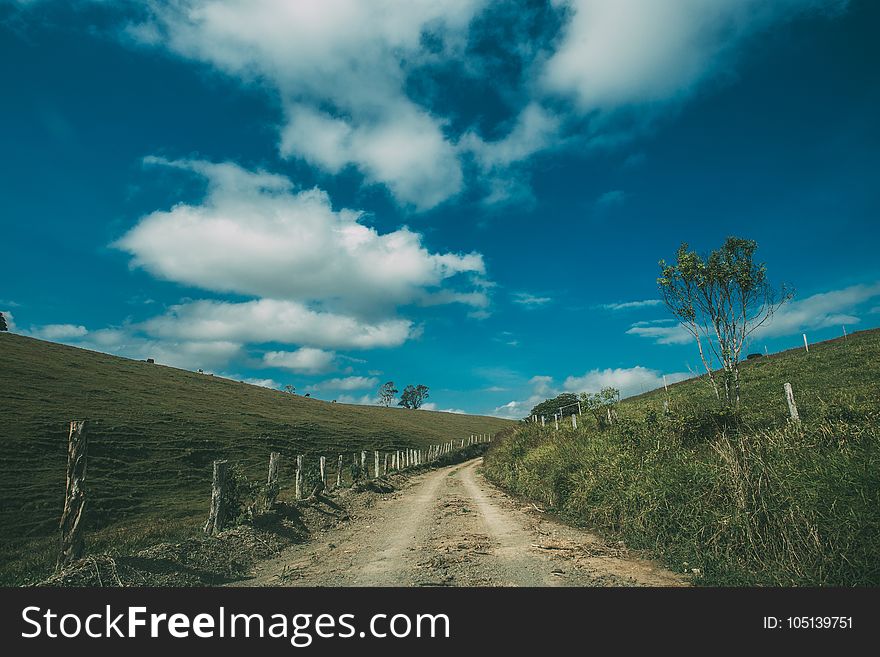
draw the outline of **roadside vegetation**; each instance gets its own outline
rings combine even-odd
[[[791,351],[749,360],[739,365],[742,403],[738,410],[720,404],[706,375],[616,403],[613,424],[584,410],[576,432],[567,420],[559,431],[526,422],[493,444],[485,460],[485,475],[506,490],[530,498],[567,521],[625,540],[630,547],[645,549],[674,569],[692,574],[696,583],[711,585],[879,585],[880,578],[880,330],[873,330]],[[793,385],[801,422],[791,422],[783,390],[786,381]]]

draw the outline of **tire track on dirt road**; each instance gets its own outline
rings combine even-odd
[[[309,543],[291,546],[274,558],[256,565],[252,578],[235,584],[246,586],[294,585],[319,586],[678,586],[687,584],[681,577],[630,552],[619,543],[611,544],[592,533],[564,525],[532,507],[517,501],[489,484],[478,471],[483,459],[475,460],[413,476],[402,488],[381,497],[372,497],[352,507],[350,519],[329,526]]]

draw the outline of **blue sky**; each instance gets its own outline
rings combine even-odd
[[[657,299],[657,263],[685,240],[700,251],[715,248],[729,233],[755,239],[773,280],[795,286],[797,298],[752,342],[753,352],[796,347],[805,331],[813,341],[880,324],[880,193],[880,47],[872,30],[880,18],[877,3],[833,0],[693,0],[413,1],[182,0],[174,2],[0,2],[0,145],[0,204],[4,235],[0,306],[18,333],[278,387],[289,383],[320,398],[371,404],[382,381],[429,385],[431,408],[520,417],[546,396],[613,385],[632,395],[698,368],[698,357]]]

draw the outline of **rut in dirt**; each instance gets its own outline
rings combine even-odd
[[[622,544],[609,544],[592,533],[562,525],[529,505],[517,502],[488,483],[479,472],[482,458],[413,477],[405,487],[353,510],[350,519],[308,543],[289,547],[277,557],[257,565],[251,578],[236,584],[247,586],[297,585],[310,586],[676,586],[687,584],[682,578],[648,560],[632,555]]]

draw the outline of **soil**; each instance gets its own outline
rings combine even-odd
[[[326,511],[322,521],[311,528],[309,541],[287,546],[273,557],[256,562],[247,578],[230,583],[235,586],[685,586],[686,579],[627,549],[622,543],[609,543],[593,533],[563,525],[533,505],[513,499],[488,483],[480,473],[481,458],[407,477],[395,477],[393,485],[376,489],[373,494],[348,496]]]

